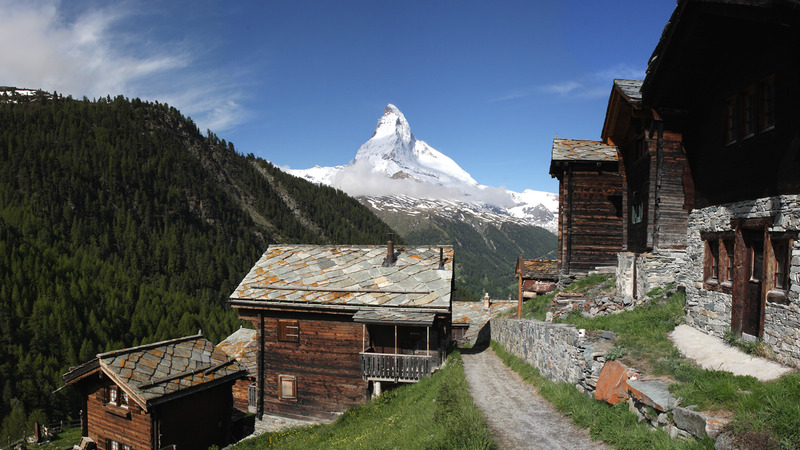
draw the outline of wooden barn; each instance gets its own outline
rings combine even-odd
[[[642,80],[617,80],[613,83],[601,136],[603,142],[617,147],[622,181],[622,210],[624,214],[622,225],[622,251],[618,258],[617,282],[619,291],[636,299],[655,287],[681,282],[676,277],[679,267],[684,264],[689,210],[693,200],[693,184],[683,144],[681,113],[668,109],[662,111],[644,106],[641,92]],[[655,272],[654,267],[662,269]]]
[[[451,246],[424,247],[416,246],[395,246],[390,242],[387,246],[271,245],[231,296],[230,304],[238,310],[240,318],[251,321],[258,332],[257,378],[256,384],[259,415],[265,413],[294,417],[334,418],[345,409],[362,403],[388,385],[415,382],[433,372],[443,362],[450,339],[451,311],[451,294],[453,286],[453,250]]]
[[[559,180],[558,258],[561,273],[566,275],[585,274],[599,267],[617,266],[617,253],[622,249],[622,180],[619,172],[617,150],[615,146],[596,141],[565,139],[556,138],[553,142],[550,174]]]
[[[231,388],[235,381],[244,374],[237,362],[201,336],[197,335],[100,354],[94,359],[63,374],[65,385],[75,387],[82,395],[82,434],[85,443],[94,443],[98,449],[118,450],[148,448],[207,448],[213,445],[223,446],[229,443],[232,397]]]
[[[800,367],[800,349],[793,342],[800,334],[800,305],[797,282],[800,278],[800,248],[797,237],[800,226],[800,117],[797,75],[800,71],[800,9],[792,2],[773,1],[745,2],[731,0],[707,1],[680,0],[652,56],[641,91],[644,104],[665,118],[665,129],[679,129],[692,176],[693,208],[688,219],[686,261],[682,274],[687,281],[687,320],[696,327],[720,335],[729,329],[750,339],[764,339],[781,359]]]

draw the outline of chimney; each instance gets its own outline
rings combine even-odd
[[[490,309],[491,303],[491,301],[488,292],[486,292],[484,298],[483,297],[484,305],[484,309]]]
[[[390,232],[390,238],[387,242],[387,254],[382,265],[384,267],[388,267],[393,266],[396,261],[396,258],[394,252],[394,243],[391,239],[392,235]]]
[[[440,248],[439,263],[438,270],[444,270],[445,266],[444,268],[443,248],[441,246]]]

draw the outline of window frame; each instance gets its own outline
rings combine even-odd
[[[297,377],[293,375],[278,375],[278,399],[281,400],[297,401]],[[287,395],[284,395],[284,388],[283,390],[284,381],[290,383],[291,390],[291,394]]]
[[[298,343],[300,342],[299,321],[295,319],[278,319],[278,341],[283,342],[293,342]],[[293,333],[290,331],[294,331]]]
[[[721,232],[707,233],[703,232],[701,236],[704,248],[703,263],[703,289],[718,291],[732,295],[735,266],[734,264],[735,258],[735,240],[732,232]]]
[[[775,128],[775,104],[776,100],[775,89],[775,76],[772,75],[762,80],[759,86],[759,131],[764,132],[769,131]]]

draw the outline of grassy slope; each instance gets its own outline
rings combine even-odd
[[[668,333],[683,320],[685,297],[680,292],[668,298],[656,298],[649,304],[624,313],[588,319],[578,314],[568,315],[565,321],[588,330],[610,330],[618,334],[614,344],[624,352],[623,363],[674,381],[669,388],[677,398],[681,396],[683,405],[697,404],[702,410],[715,412],[720,415],[732,415],[732,420],[729,429],[744,448],[800,448],[800,373],[792,373],[772,382],[759,382],[754,377],[735,376],[727,372],[701,369],[691,361],[683,358],[668,338]],[[582,426],[591,427],[593,435],[622,448],[634,448],[639,437],[637,429],[626,424],[613,407],[591,400],[580,394],[571,385],[559,385],[543,379],[536,371],[520,361],[506,364],[525,366],[521,370],[528,374],[523,376],[533,381],[543,395]],[[529,317],[539,315],[546,307],[541,298],[528,307]],[[659,447],[686,444],[673,442],[664,443],[659,440],[652,446]],[[712,445],[708,441],[691,444],[703,447]],[[578,286],[577,290],[592,289],[591,283],[587,286]],[[515,357],[509,355],[505,358],[511,362]],[[598,278],[594,283],[604,283]],[[501,347],[498,352],[505,353]]]
[[[401,387],[385,393],[380,397],[361,406],[350,409],[334,423],[270,433],[237,444],[234,449],[279,448],[292,449],[339,448],[497,448],[492,440],[485,420],[474,404],[468,392],[460,354],[456,353],[450,357],[446,366],[431,377],[425,378],[418,383]]]

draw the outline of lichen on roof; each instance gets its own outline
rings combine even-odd
[[[617,150],[616,146],[605,144],[599,141],[554,138],[553,142],[552,151],[552,161],[573,161],[606,162],[614,162],[618,161]]]

